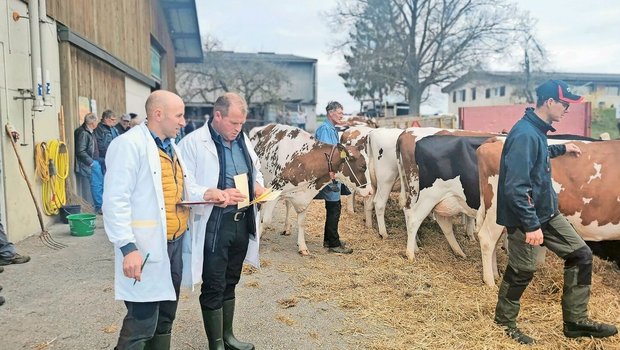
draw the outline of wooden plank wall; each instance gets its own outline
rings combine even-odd
[[[157,0],[47,0],[47,7],[48,15],[70,28],[74,32],[86,38],[135,69],[150,77],[151,73],[150,54],[150,34],[152,26],[151,14],[153,6],[159,6]]]

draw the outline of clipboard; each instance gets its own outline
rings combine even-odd
[[[198,205],[215,204],[219,204],[223,202],[221,201],[183,201],[175,204],[178,206],[183,206]]]

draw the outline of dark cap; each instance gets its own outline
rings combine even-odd
[[[536,93],[539,100],[545,100],[550,98],[568,103],[579,103],[583,101],[583,97],[579,95],[573,93],[567,83],[561,80],[548,80],[536,88]]]

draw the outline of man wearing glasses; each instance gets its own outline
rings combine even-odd
[[[332,183],[322,189],[316,198],[325,199],[326,218],[324,230],[324,240],[323,245],[329,252],[345,254],[352,254],[352,249],[345,246],[344,242],[340,240],[338,230],[339,221],[341,212],[341,203],[340,199],[341,189],[341,184],[335,180],[335,174],[330,172]],[[327,104],[326,110],[327,116],[325,122],[316,130],[315,137],[318,141],[334,145],[339,143],[339,138],[335,125],[340,124],[343,116],[343,107],[338,101],[332,101]]]
[[[507,228],[510,249],[508,263],[499,292],[494,321],[503,327],[508,336],[522,344],[532,344],[536,341],[517,328],[516,320],[520,307],[520,298],[536,271],[536,246],[543,245],[564,260],[564,285],[562,298],[563,324],[564,335],[571,338],[584,337],[607,337],[617,333],[617,327],[589,320],[587,309],[591,286],[592,264],[592,252],[558,209],[557,195],[552,187],[550,158],[570,153],[574,156],[580,156],[581,150],[574,144],[570,143],[548,146],[546,135],[547,131],[555,131],[551,123],[561,120],[571,104],[582,102],[583,98],[573,93],[565,82],[558,80],[548,80],[536,88],[537,99],[536,108],[527,108],[522,119],[516,123],[505,140],[500,162],[497,217],[497,223]]]

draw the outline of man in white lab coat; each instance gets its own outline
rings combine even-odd
[[[213,117],[202,127],[183,138],[179,145],[183,158],[186,162],[191,185],[189,189],[196,197],[205,192],[204,200],[219,202],[215,204],[199,205],[193,207],[190,219],[190,231],[194,238],[204,243],[204,251],[193,251],[194,256],[204,254],[202,271],[193,270],[194,278],[202,277],[200,301],[205,329],[211,350],[237,349],[250,350],[255,348],[252,344],[239,341],[235,337],[232,329],[235,301],[235,288],[239,280],[244,259],[256,265],[258,264],[259,217],[256,205],[239,207],[237,203],[247,200],[251,201],[263,193],[263,177],[260,171],[260,164],[251,144],[241,130],[247,116],[247,104],[240,95],[233,93],[226,93],[215,101]],[[238,190],[246,187],[249,198]]]
[[[172,324],[175,317],[182,276],[190,278],[184,283],[192,285],[200,280],[191,280],[191,270],[201,265],[202,261],[183,261],[182,252],[184,244],[191,245],[192,239],[187,231],[189,212],[187,207],[176,205],[184,199],[195,199],[187,196],[187,170],[173,141],[180,129],[185,125],[183,100],[175,94],[162,90],[151,93],[146,103],[148,126],[143,122],[112,141],[107,151],[103,212],[104,227],[110,241],[114,244],[115,258],[115,298],[125,302],[128,311],[123,323],[116,349],[146,349],[157,350],[170,348]],[[195,250],[202,251],[201,246]]]

